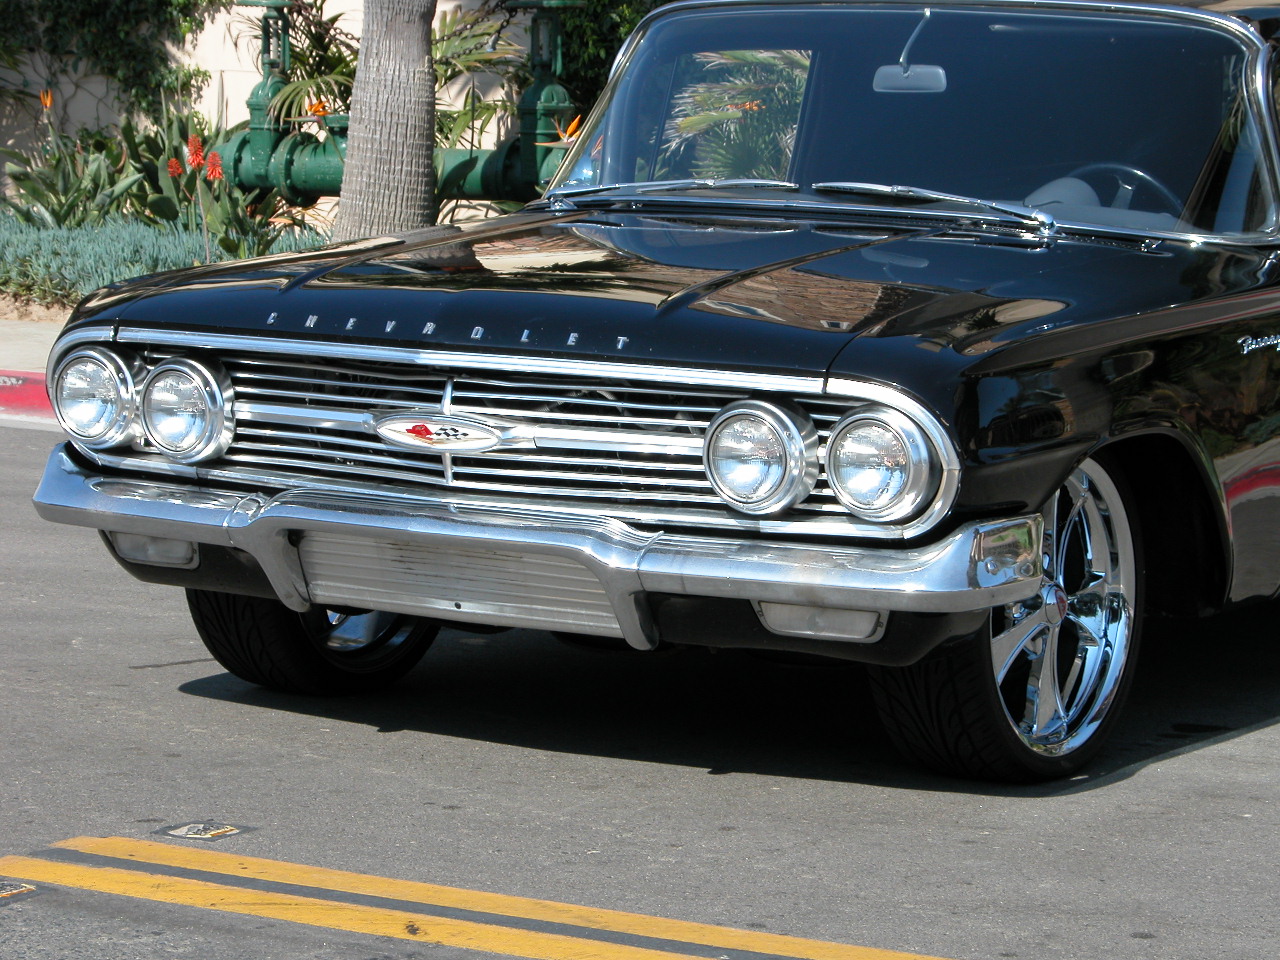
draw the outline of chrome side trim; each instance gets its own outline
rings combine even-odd
[[[219,348],[256,353],[294,353],[304,356],[345,360],[367,360],[419,364],[445,368],[610,378],[677,384],[820,394],[823,388],[822,377],[778,375],[648,364],[465,352],[372,345],[339,341],[292,340],[272,337],[225,334],[204,334],[196,331],[121,327],[116,339],[120,342],[199,349]]]
[[[1117,2],[1099,3],[1095,0],[935,0],[930,4],[936,10],[944,10],[949,7],[963,9],[1002,8],[1034,10],[1058,10],[1091,13],[1102,15],[1119,12],[1187,20],[1196,20],[1225,28],[1257,48],[1265,42],[1232,14],[1165,3]],[[777,0],[677,0],[647,14],[641,21],[624,46],[619,56],[627,52],[644,26],[654,19],[664,18],[681,10],[728,6],[756,6],[774,4]],[[895,6],[918,7],[924,5],[918,0],[811,0],[813,6],[834,6],[891,8]],[[1259,9],[1266,5],[1260,4],[1254,8],[1242,6],[1242,10]]]
[[[631,645],[648,650],[658,639],[640,597],[653,592],[820,606],[829,608],[939,613],[975,611],[1027,599],[1040,589],[1042,518],[1038,515],[969,523],[928,546],[891,549],[738,540],[715,536],[644,534],[618,521],[597,517],[552,515],[538,509],[447,504],[295,490],[270,498],[99,476],[79,466],[64,445],[54,449],[33,502],[46,520],[98,529],[234,547],[254,556],[283,602],[300,611],[314,600],[297,544],[310,533],[458,552],[555,557],[581,565],[598,580],[624,636]],[[347,601],[359,606],[362,597],[349,594]]]

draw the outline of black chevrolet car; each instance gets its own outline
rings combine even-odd
[[[1280,243],[1276,100],[1280,8],[1075,2],[708,2],[664,6],[639,27],[544,199],[501,219],[139,279],[103,290],[78,306],[49,359],[50,396],[70,440],[54,450],[35,500],[44,518],[100,529],[113,556],[140,579],[185,587],[196,630],[228,671],[278,690],[330,693],[384,686],[416,664],[442,623],[542,629],[648,651],[673,643],[783,651],[866,662],[885,726],[906,754],[960,776],[1021,780],[1067,775],[1098,752],[1123,707],[1147,614],[1197,615],[1277,593],[1280,498]]]

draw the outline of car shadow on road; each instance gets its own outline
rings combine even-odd
[[[772,658],[747,652],[680,648],[649,654],[569,646],[544,633],[513,631],[487,636],[447,629],[417,669],[382,695],[320,699],[273,693],[221,673],[183,684],[185,694],[397,731],[406,730],[538,749],[704,768],[709,776],[735,773],[867,783],[891,788],[1017,796],[1061,795],[1095,788],[1126,778],[1150,764],[1280,721],[1280,646],[1273,637],[1278,607],[1269,604],[1194,623],[1155,623],[1147,632],[1142,666],[1125,718],[1108,749],[1079,777],[1050,784],[1008,787],[944,778],[919,770],[897,755],[877,721],[863,669],[852,664]]]

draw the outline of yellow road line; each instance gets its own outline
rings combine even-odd
[[[522,919],[542,921],[671,941],[811,960],[939,960],[914,954],[649,916],[644,915],[368,875],[141,840],[81,837],[56,843],[56,847],[143,864],[160,865],[272,882],[291,884],[342,893],[351,893]]]
[[[29,881],[109,893],[158,902],[275,919],[317,927],[462,948],[535,960],[683,960],[683,954],[431,916],[412,912],[348,904],[279,893],[255,891],[179,877],[164,876],[111,867],[93,867],[25,857],[0,857],[0,872]]]

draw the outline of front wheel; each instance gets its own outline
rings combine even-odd
[[[244,680],[283,692],[326,695],[366,692],[382,688],[405,674],[421,659],[439,631],[437,624],[409,616],[375,611],[352,611],[314,607],[302,614],[291,610],[276,600],[199,590],[186,591],[193,623],[208,650],[224,668]]]
[[[1044,573],[1037,596],[992,611],[987,627],[972,636],[944,647],[909,668],[874,668],[871,676],[878,709],[890,735],[902,752],[941,772],[971,778],[1019,782],[1054,778],[1078,771],[1098,752],[1116,721],[1129,689],[1138,651],[1142,570],[1140,539],[1125,507],[1130,501],[1119,476],[1108,471],[1102,459],[1083,461],[1045,506]]]

